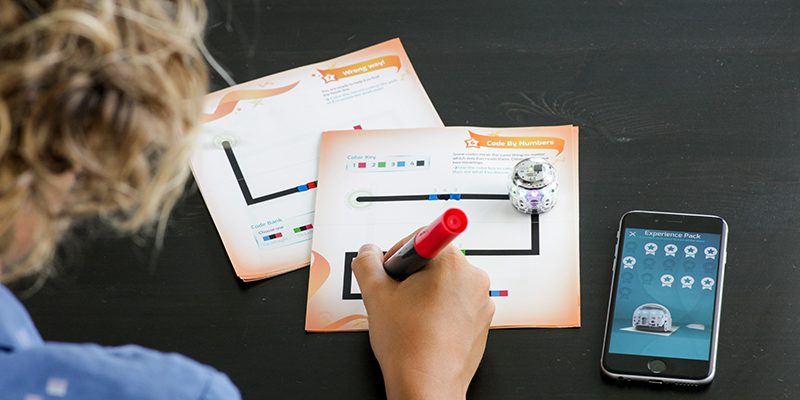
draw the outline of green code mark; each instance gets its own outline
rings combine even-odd
[[[379,162],[378,165],[379,168],[385,168],[386,166],[386,162]]]

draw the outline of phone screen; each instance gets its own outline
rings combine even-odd
[[[621,232],[620,249],[618,257],[616,290],[607,353],[708,361],[711,354],[719,265],[721,256],[720,247],[722,238],[721,234],[638,228],[625,228]]]

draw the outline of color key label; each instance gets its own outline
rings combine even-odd
[[[413,155],[391,156],[379,156],[367,155],[365,156],[355,156],[352,158],[368,158],[365,160],[360,160],[354,161],[348,158],[347,167],[348,171],[359,172],[403,172],[425,170],[429,169],[430,161],[428,156]]]

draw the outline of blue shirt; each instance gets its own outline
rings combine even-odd
[[[7,400],[79,399],[83,400],[102,399],[126,400],[131,399],[190,399],[194,400],[241,399],[239,392],[226,375],[179,354],[167,354],[133,345],[117,347],[105,347],[94,344],[80,344],[44,342],[24,307],[8,289],[0,284],[0,399]]]

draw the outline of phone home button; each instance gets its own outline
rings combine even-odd
[[[649,361],[648,365],[648,369],[654,373],[659,373],[664,372],[667,368],[667,366],[665,362],[661,360],[656,359]]]

